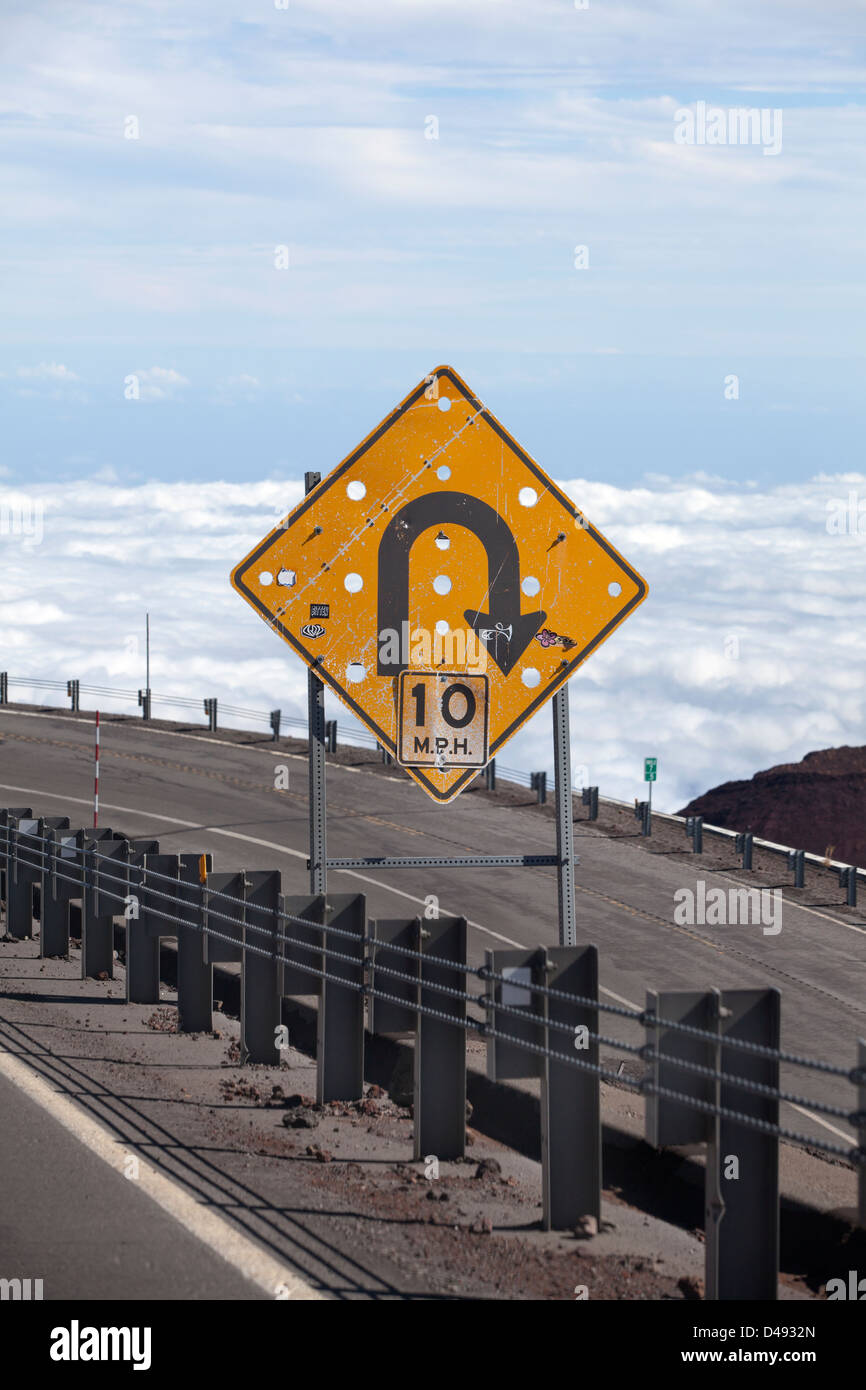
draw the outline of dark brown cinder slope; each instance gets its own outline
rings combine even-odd
[[[843,747],[810,752],[799,763],[783,764],[756,773],[751,780],[728,782],[691,801],[679,815],[702,815],[707,822],[738,831],[750,831],[757,836],[859,866],[866,866],[866,747]]]

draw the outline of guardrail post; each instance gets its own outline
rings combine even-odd
[[[142,719],[148,722],[151,718],[151,690],[149,689],[138,689],[138,704],[142,709]]]
[[[496,791],[496,760],[494,758],[489,761],[484,770],[485,786],[487,790]]]
[[[315,966],[325,972],[317,1017],[317,1102],[322,1105],[332,1100],[355,1100],[363,1097],[364,1053],[364,944],[366,937],[366,898],[357,894],[340,909],[335,899],[330,900],[332,909],[321,932],[323,951]],[[328,926],[352,933],[354,941],[340,935],[333,938],[333,950],[352,960],[338,960],[324,953],[329,946]]]
[[[777,1298],[779,1255],[779,1135],[763,1133],[723,1116],[719,1119],[719,1158],[721,1162],[725,1208],[719,1231],[718,1298],[722,1300],[773,1300]],[[776,989],[722,991],[721,1002],[723,1038],[736,1037],[777,1052],[780,1044],[780,992]],[[779,1057],[763,1056],[723,1047],[721,1073],[760,1083],[779,1091]],[[754,1094],[723,1080],[720,1086],[720,1104],[727,1109],[736,1110],[779,1127],[779,1098]]]
[[[68,821],[63,818],[52,818],[47,821],[38,819],[19,819],[16,834],[16,863],[18,887],[24,906],[25,918],[30,923],[26,935],[32,938],[34,917],[41,914],[41,888],[45,830],[53,824],[68,826]]]
[[[4,672],[0,672],[0,704],[8,704],[8,673]]]
[[[204,711],[208,719],[208,731],[216,731],[218,727],[218,702],[216,697],[212,697],[203,699]]]
[[[210,1032],[213,1026],[213,970],[207,959],[205,947],[203,901],[204,895],[203,887],[212,868],[211,854],[184,853],[179,856],[177,916],[182,919],[177,930],[177,951],[178,1028],[180,1032]]]
[[[40,919],[41,923],[40,956],[44,958],[55,956],[69,958],[69,899],[81,890],[75,881],[78,858],[75,833],[62,833],[70,828],[68,820],[63,828],[52,826],[46,830],[41,888]]]
[[[34,905],[34,887],[41,882],[42,844],[42,825],[38,818],[20,816],[16,820],[14,825],[6,830],[9,836],[10,860],[7,887],[7,933],[19,939],[33,938]]]
[[[165,919],[175,913],[174,884],[159,879],[152,882],[150,876],[154,872],[172,878],[177,874],[178,856],[160,854],[158,844],[152,852],[142,855],[136,864],[128,866],[130,905],[130,916],[126,918],[127,934],[126,967],[126,1002],[131,1003],[158,1003],[160,998],[160,936],[174,936],[175,925]]]
[[[647,838],[651,833],[651,813],[649,801],[635,801],[635,818],[639,820],[641,825],[641,835]]]
[[[595,946],[486,951],[488,1039],[488,1076],[493,1080],[541,1077],[541,1142],[543,1181],[543,1224],[545,1229],[572,1229],[582,1215],[601,1221],[601,1138],[600,1083],[598,1068],[597,1010],[590,1005],[538,993],[539,984],[592,1001],[598,1000],[598,955]],[[545,1054],[541,1049],[585,1062],[587,1069]],[[511,1010],[526,1010],[525,1019]]]
[[[536,791],[537,795],[537,804],[546,804],[546,772],[540,771],[530,773],[530,789]]]
[[[860,1226],[866,1230],[866,1039],[858,1039],[858,1067],[859,1073],[858,1096],[858,1109],[860,1120],[858,1132],[858,1143],[861,1161],[858,1171],[858,1218]]]
[[[752,833],[746,832],[735,835],[735,853],[742,854],[742,868],[745,870],[751,870],[753,857],[753,837]]]
[[[82,872],[81,915],[81,978],[98,978],[102,973],[110,979],[114,978],[114,915],[112,910],[106,910],[106,902],[110,902],[110,895],[106,894],[104,903],[100,885],[99,852],[100,843],[113,841],[115,837],[110,829],[101,828],[97,830],[89,829],[79,832],[79,863]]]
[[[779,1098],[747,1091],[725,1079],[729,1075],[778,1090],[780,1023],[780,995],[776,989],[648,993],[645,1027],[657,1030],[656,1041],[642,1053],[653,1065],[643,1085],[647,1100],[647,1140],[658,1147],[707,1142],[705,1193],[705,1299],[710,1300],[774,1300],[777,1296],[779,1249],[779,1138],[657,1093],[661,1087],[702,1103],[739,1112],[778,1127]],[[769,1050],[765,1057],[724,1046],[724,1039],[731,1037],[758,1044]],[[707,1037],[698,1039],[658,1023],[658,1019],[703,1029]],[[683,1060],[709,1069],[716,1079],[676,1065]]]
[[[589,807],[588,820],[591,821],[597,820],[598,816],[598,787],[596,786],[582,788],[582,804]]]
[[[7,822],[6,835],[7,842],[6,885],[6,933],[17,939],[32,938],[32,891],[29,882],[19,881],[18,860],[18,835],[17,824],[36,824],[31,820],[22,818],[15,825]]]
[[[281,993],[288,995],[319,995],[317,1030],[317,1100],[320,1105],[330,1100],[360,1099],[363,1094],[364,1056],[364,1002],[363,981],[365,941],[369,941],[366,930],[366,900],[361,894],[313,894],[307,898],[286,897],[281,900],[282,952]],[[336,962],[325,954],[328,926],[353,935],[353,941],[342,935],[334,938],[334,950],[353,959]],[[415,1004],[414,983],[408,980],[407,1007]],[[389,992],[399,995],[403,985],[389,977]],[[400,1020],[410,1033],[414,1027],[414,1012]],[[376,1023],[377,1031],[385,1031]]]
[[[325,722],[325,739],[326,751],[331,754],[335,754],[337,750],[337,720],[329,720]]]
[[[242,970],[241,1023],[241,1061],[247,1063],[279,1064],[281,1060],[277,1034],[281,1021],[281,961],[279,908],[281,877],[279,871],[246,872],[244,912],[244,950]]]
[[[158,854],[159,846],[157,841],[133,840],[112,837],[91,842],[91,860],[96,886],[93,896],[93,910],[99,924],[92,930],[89,918],[85,921],[83,953],[89,957],[87,975],[98,975],[103,969],[113,978],[115,918],[122,917],[126,927],[127,991],[131,980],[140,984],[139,996],[127,996],[137,1002],[159,1002],[159,940],[149,940],[146,933],[138,928],[141,905],[141,885],[140,866],[144,856]],[[99,953],[104,954],[104,961],[100,966]]]
[[[30,856],[25,852],[23,863],[19,863],[19,878],[23,874],[30,882],[32,899],[36,899],[38,903],[37,915],[40,923],[40,958],[53,954],[68,954],[68,908],[65,902],[58,902],[52,887],[52,878],[50,857],[52,837],[56,831],[69,830],[69,820],[65,817],[42,817],[35,822],[35,831],[30,842]],[[61,947],[59,952],[51,949],[59,936]]]
[[[466,986],[467,934],[466,918],[443,918],[420,922],[421,949],[424,954],[454,962],[454,968],[421,962],[417,996],[421,1010],[429,1009],[450,1015],[456,1022],[451,1023],[421,1012],[417,1013],[414,1061],[414,1156],[417,1161],[431,1154],[450,1161],[464,1156],[466,1135],[466,1036],[465,1031],[466,1001],[439,993],[431,986],[438,985],[463,991]]]
[[[796,888],[803,888],[804,883],[805,851],[801,850],[790,850],[787,857],[788,867],[794,874],[794,881],[793,886]]]
[[[13,857],[12,853],[14,822],[21,817],[32,817],[32,809],[16,807],[0,810],[0,859],[4,865],[0,876],[0,888],[6,909],[7,923],[7,932],[11,933],[9,926],[9,899],[13,873]]]
[[[659,1094],[659,1089],[675,1091],[703,1104],[714,1103],[714,1084],[710,1078],[676,1064],[683,1061],[713,1070],[716,1050],[711,1039],[696,1038],[664,1024],[682,1024],[710,1033],[715,1031],[718,1012],[718,991],[677,991],[661,992],[647,990],[644,1022],[649,1040],[640,1054],[649,1066],[642,1088],[645,1099],[645,1129],[647,1143],[656,1148],[691,1145],[706,1142],[711,1138],[712,1116],[702,1110]]]
[[[367,962],[370,989],[367,1027],[371,1033],[391,1038],[414,1037],[417,1024],[417,1005],[421,974],[420,953],[422,949],[421,918],[408,919],[369,919],[367,940],[368,950]],[[406,955],[407,950],[418,954]],[[389,998],[380,997],[387,993]]]
[[[581,1216],[594,1216],[598,1224],[601,1220],[602,1138],[600,1104],[600,1079],[597,1072],[586,1071],[547,1055],[543,1060],[541,1099],[541,1125],[543,1185],[543,1229],[572,1229]],[[576,1057],[596,1068],[599,1064],[598,1027],[598,1011],[569,1001],[544,995],[545,1043],[548,1052],[566,1053],[574,1048]],[[548,948],[544,984],[559,991],[598,1000],[598,955],[595,946]],[[572,1033],[550,1029],[551,1023],[566,1024]]]
[[[847,889],[846,902],[848,906],[856,906],[857,900],[857,869],[853,866],[849,866],[839,870],[839,885]]]
[[[278,709],[270,712],[270,726],[272,730],[273,741],[277,741],[280,735],[281,711]]]
[[[79,680],[75,679],[67,681],[67,695],[70,697],[71,703],[70,707],[72,711],[79,711],[80,689],[80,684]]]
[[[321,969],[320,955],[322,940],[321,924],[326,920],[325,896],[314,893],[308,896],[282,896],[279,906],[282,935],[282,972],[281,995],[294,996],[320,995],[323,982],[321,976],[315,972]],[[335,910],[342,901],[350,901],[354,895],[330,895],[330,910]],[[302,920],[303,926],[300,921],[287,921],[289,917]]]
[[[242,965],[240,1054],[242,1062],[278,1065],[281,1059],[277,1041],[277,1031],[280,1024],[280,996],[281,962],[277,939],[279,924],[277,916],[280,892],[280,875],[278,871],[240,871],[233,873],[208,874],[204,895],[204,957],[206,964],[235,960]]]
[[[113,919],[103,920],[99,914],[99,901],[97,844],[87,838],[82,849],[84,877],[84,886],[82,906],[82,978],[95,977],[104,972],[109,978],[113,978]]]
[[[687,837],[691,838],[694,853],[702,853],[702,842],[703,820],[703,816],[688,816],[686,820],[685,828]]]

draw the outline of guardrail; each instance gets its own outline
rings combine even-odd
[[[74,712],[80,710],[80,697],[82,693],[110,699],[134,701],[142,710],[142,718],[146,721],[152,718],[152,707],[155,705],[201,711],[206,715],[209,729],[217,729],[219,715],[268,723],[277,738],[281,724],[307,730],[307,718],[285,715],[280,710],[267,712],[218,701],[215,697],[198,698],[164,694],[146,689],[132,690],[84,684],[77,680],[62,681],[13,676],[3,671],[0,675],[0,705],[9,704],[9,687],[30,688],[36,691],[62,691],[70,698],[70,707]],[[360,727],[339,725],[343,741],[365,744],[376,744],[375,738]]]
[[[753,849],[757,848],[785,857],[794,874],[794,887],[802,887],[804,864],[833,869],[838,873],[840,887],[845,887],[847,905],[856,906],[858,878],[866,880],[866,869],[836,861],[813,853],[707,823],[702,817],[686,817],[650,809],[647,802],[636,800],[632,803],[609,797],[600,797],[598,786],[580,788],[583,804],[590,806],[588,819],[597,820],[599,803],[634,809],[643,835],[651,835],[651,820],[655,818],[683,825],[696,853],[702,853],[703,834],[734,840],[735,852],[743,856],[743,869],[751,869]],[[213,696],[201,700],[191,697],[165,695],[147,690],[130,691],[115,688],[81,684],[78,680],[58,681],[13,676],[0,671],[0,706],[9,704],[9,687],[14,686],[65,692],[70,699],[71,710],[78,711],[81,692],[109,698],[135,700],[142,709],[143,720],[150,720],[153,704],[204,711],[209,731],[218,730],[218,716],[268,722],[276,740],[282,724],[308,732],[308,719],[285,715],[279,710],[265,712],[220,702]],[[495,789],[497,776],[535,791],[537,803],[544,804],[547,798],[547,773],[543,771],[528,772],[499,764],[494,757],[481,774],[488,789]],[[327,752],[336,753],[338,740],[349,745],[373,746],[381,751],[383,762],[394,763],[394,758],[369,732],[357,726],[328,721],[326,726]]]
[[[141,708],[143,721],[151,720],[154,705],[167,706],[192,710],[202,710],[206,717],[209,732],[218,730],[220,716],[268,723],[276,740],[283,725],[308,731],[307,718],[286,715],[280,710],[265,712],[223,702],[214,697],[206,697],[201,700],[191,697],[165,695],[145,688],[136,691],[85,684],[76,679],[64,681],[12,676],[0,671],[0,705],[9,704],[9,687],[30,688],[36,691],[63,691],[70,700],[70,710],[80,711],[80,694],[84,693],[103,698],[134,701]],[[381,748],[374,735],[358,726],[327,721],[328,751],[336,754],[338,739],[343,743]],[[546,801],[546,773],[526,773],[520,769],[501,767],[499,771],[507,780],[536,789],[538,802]],[[382,749],[383,761],[394,762],[392,755]],[[492,783],[495,788],[495,766]],[[490,773],[486,780],[490,785]]]
[[[369,920],[363,894],[284,895],[279,871],[215,871],[208,853],[163,854],[157,841],[130,839],[109,829],[72,828],[67,817],[39,817],[28,806],[0,810],[0,887],[8,938],[31,938],[38,910],[41,955],[68,958],[71,926],[81,933],[81,977],[113,978],[116,931],[123,931],[128,1003],[159,1003],[160,937],[177,939],[178,1030],[188,1033],[213,1028],[213,964],[228,961],[241,963],[241,1062],[277,1065],[288,1035],[281,1021],[281,998],[318,994],[317,1101],[352,1100],[363,1096],[365,1033],[414,1038],[414,1157],[462,1158],[465,1144],[466,1033],[485,1039],[491,1079],[539,1078],[541,1086],[543,1225],[554,1230],[601,1220],[601,1082],[606,1079],[646,1097],[646,1139],[654,1146],[706,1144],[706,1296],[712,1298],[776,1298],[778,1267],[780,1138],[841,1158],[858,1170],[859,1222],[866,1227],[866,1041],[860,1040],[857,1065],[844,1067],[779,1049],[781,997],[777,989],[648,992],[643,1011],[599,1000],[597,948],[592,945],[487,951],[481,968],[468,965],[465,917]],[[860,1137],[851,1147],[819,1140],[778,1124],[782,1100],[848,1122]],[[859,1090],[850,1109],[779,1087],[780,1064],[843,1079]],[[600,1059],[601,1044],[648,1063],[640,1080],[612,1071]],[[642,1045],[600,1031],[600,1014],[638,1024],[647,1034]]]
[[[811,852],[763,839],[749,832],[740,832],[708,823],[702,816],[681,816],[674,813],[665,813],[654,809],[651,817],[682,825],[686,835],[692,842],[693,852],[702,854],[704,833],[733,842],[734,852],[742,856],[742,868],[752,869],[753,852],[756,848],[784,858],[794,875],[793,887],[803,887],[804,865],[833,870],[838,874],[840,887],[847,888],[847,905],[856,906],[858,879],[866,880],[866,869]],[[600,797],[601,803],[628,808],[634,807],[636,816],[640,819],[645,812],[646,803],[636,801],[632,803],[609,797]],[[588,791],[597,793],[597,788],[584,789],[584,802]]]

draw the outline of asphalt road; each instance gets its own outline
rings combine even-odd
[[[157,1206],[130,1180],[106,1168],[106,1164],[21,1090],[0,1075],[0,1171],[3,1175],[0,1205],[0,1275],[7,1279],[42,1279],[44,1298],[67,1300],[162,1299],[170,1288],[173,1299],[249,1299],[266,1295]]]
[[[866,1032],[866,925],[785,901],[782,932],[766,936],[758,925],[682,926],[673,923],[674,893],[703,881],[727,889],[734,879],[610,838],[584,822],[575,826],[578,867],[578,940],[598,944],[603,999],[643,1007],[646,988],[750,988],[773,985],[782,989],[783,1048],[847,1066],[855,1064],[857,1038]],[[163,852],[212,851],[217,869],[280,869],[286,893],[307,893],[307,761],[273,749],[266,741],[246,745],[163,731],[103,716],[101,752],[101,823],[141,837],[158,837]],[[448,806],[437,805],[395,767],[392,775],[328,764],[328,856],[553,852],[553,826],[526,808],[496,807],[469,792]],[[469,918],[471,959],[481,963],[485,949],[557,941],[556,881],[552,869],[506,869],[333,871],[333,886],[366,893],[370,915],[392,918],[414,916],[429,895],[437,895],[441,912],[458,912]],[[0,804],[31,804],[35,814],[68,814],[72,824],[88,824],[92,792],[92,726],[61,715],[32,716],[8,708],[0,711]],[[854,1104],[853,1088],[841,1079],[783,1068],[783,1086],[847,1108]],[[854,1142],[853,1131],[843,1119],[824,1120],[784,1103],[781,1123],[832,1142]],[[633,1024],[609,1018],[606,1030],[631,1041],[643,1041]],[[289,767],[289,789],[274,790],[274,764]]]

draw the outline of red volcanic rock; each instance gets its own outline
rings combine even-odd
[[[751,780],[724,783],[690,802],[679,815],[702,815],[706,822],[740,832],[749,830],[758,837],[859,866],[866,866],[866,747],[843,747],[810,752],[798,763],[779,765],[757,773]]]

